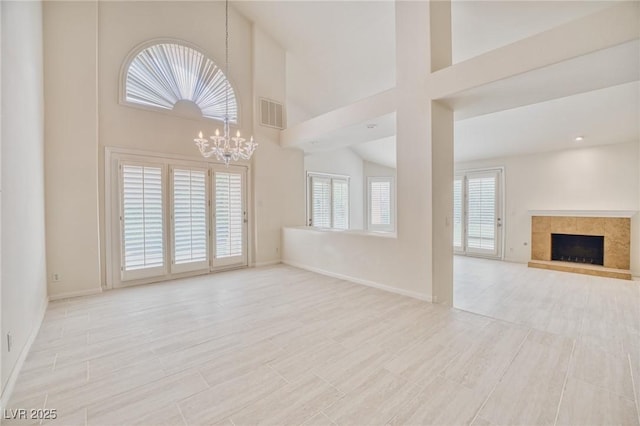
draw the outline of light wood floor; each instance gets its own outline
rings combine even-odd
[[[442,307],[285,266],[243,270],[185,280],[108,292],[101,295],[51,303],[40,332],[21,373],[9,408],[55,408],[60,417],[55,423],[67,425],[166,424],[276,425],[463,424],[485,425],[524,424],[639,424],[637,401],[640,368],[639,283],[568,274],[491,261],[456,258],[456,305],[481,315]]]

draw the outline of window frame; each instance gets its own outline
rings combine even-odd
[[[307,198],[306,221],[307,226],[316,229],[337,230],[342,231],[350,229],[351,199],[350,176],[346,175],[334,174],[318,172],[307,172],[306,197]],[[313,194],[312,187],[312,178],[321,178],[330,180],[329,202],[330,210],[329,227],[317,227],[312,224],[313,210],[313,202],[312,198]],[[346,228],[334,228],[334,211],[333,188],[334,181],[341,181],[346,183],[347,189],[347,203]]]
[[[377,232],[395,232],[395,180],[393,176],[368,176],[366,184],[367,185],[366,190],[367,191],[366,198],[367,226],[367,230]],[[376,182],[388,182],[390,187],[389,196],[389,215],[390,221],[389,225],[373,224],[372,221],[372,206],[371,195],[372,183]]]

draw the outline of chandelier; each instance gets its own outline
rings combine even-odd
[[[223,134],[222,136],[217,128],[215,134],[207,139],[203,137],[203,133],[199,132],[198,138],[193,139],[203,157],[207,158],[215,156],[217,160],[222,161],[228,166],[231,161],[245,160],[249,160],[254,152],[258,144],[256,143],[252,136],[248,141],[240,136],[240,131],[238,130],[235,137],[230,137],[229,112],[229,36],[228,10],[228,0],[225,0],[225,74],[226,78],[225,89],[225,110]]]

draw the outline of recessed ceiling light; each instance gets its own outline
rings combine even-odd
[[[373,129],[377,127],[377,124],[375,123],[370,123],[369,125],[368,123],[366,127],[369,129]]]
[[[580,142],[584,140],[584,137],[582,136],[578,136],[573,139],[577,142]]]

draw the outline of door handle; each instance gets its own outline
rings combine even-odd
[[[497,218],[497,227],[502,227],[502,225],[501,218]]]

